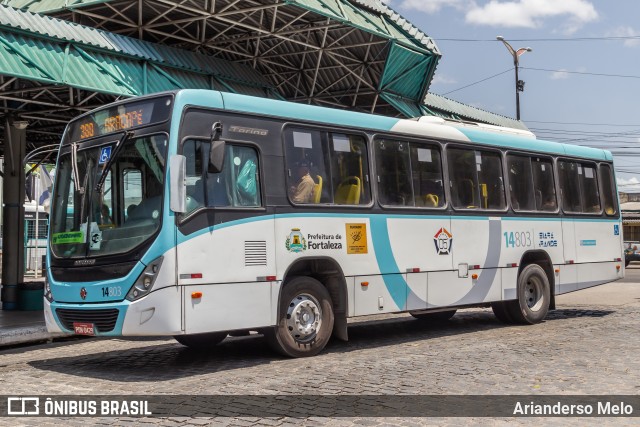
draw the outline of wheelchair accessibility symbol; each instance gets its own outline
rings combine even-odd
[[[109,147],[102,147],[99,160],[99,164],[103,164],[109,161],[111,155],[111,151],[112,147],[108,146]]]

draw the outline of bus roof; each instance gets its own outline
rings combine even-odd
[[[205,90],[186,89],[176,92],[176,104],[189,105],[197,105],[228,110],[317,123],[329,123],[347,127],[384,131],[398,132],[411,135],[465,142],[472,142],[505,148],[606,161],[613,161],[610,151],[537,139],[533,133],[515,129],[491,126],[473,125],[442,120],[410,120],[291,102],[231,93]]]

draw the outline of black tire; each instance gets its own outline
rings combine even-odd
[[[269,344],[274,350],[288,357],[306,357],[318,354],[326,345],[331,337],[334,321],[334,317],[331,298],[327,290],[318,280],[308,277],[296,277],[286,282],[280,296],[277,325],[266,333]],[[299,323],[298,331],[293,327]]]
[[[518,299],[516,300],[507,302],[507,307],[514,322],[524,324],[535,324],[541,322],[546,316],[548,312],[550,303],[550,286],[548,278],[543,268],[537,264],[528,264],[520,273],[518,277],[517,292]]]
[[[443,311],[435,312],[417,312],[415,311],[409,312],[414,318],[430,322],[445,322],[451,319],[455,314],[457,310],[452,310]]]
[[[179,343],[190,348],[198,350],[210,350],[225,339],[227,335],[227,332],[216,332],[212,333],[206,333],[187,335],[178,335],[174,337]]]
[[[498,301],[491,304],[492,309],[497,319],[503,323],[508,324],[513,324],[514,321],[509,312],[507,305],[510,301]]]

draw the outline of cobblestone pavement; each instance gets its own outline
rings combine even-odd
[[[551,312],[544,323],[533,326],[505,326],[497,321],[489,309],[461,310],[446,324],[429,325],[405,315],[383,316],[358,320],[349,326],[350,342],[332,341],[324,352],[314,358],[286,359],[271,353],[261,336],[228,338],[213,352],[206,354],[193,352],[170,339],[86,339],[0,351],[0,383],[4,394],[78,395],[93,394],[312,394],[333,395],[392,394],[640,394],[640,283],[614,283],[599,288],[589,305],[574,304],[569,296],[559,297],[558,310]],[[292,418],[175,418],[114,418],[92,419],[91,424],[194,425],[315,425],[472,425],[477,423],[539,425],[540,419],[480,419],[458,418],[436,419],[407,418],[314,418],[303,420]],[[638,419],[612,419],[586,420],[601,425],[634,425]],[[23,425],[56,424],[62,420],[40,419],[19,419]],[[585,419],[555,418],[553,424],[584,425]],[[76,418],[62,421],[67,425],[84,425],[88,421]],[[0,425],[16,425],[17,419],[0,419]],[[617,302],[608,305],[607,294]]]

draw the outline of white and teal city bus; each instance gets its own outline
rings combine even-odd
[[[623,278],[621,222],[610,152],[538,140],[530,132],[427,118],[405,120],[206,90],[185,90],[123,101],[80,116],[68,125],[61,143],[50,221],[45,311],[49,331],[104,336],[173,336],[188,347],[214,346],[230,333],[263,332],[275,348],[288,356],[311,356],[322,350],[332,335],[347,340],[347,318],[372,314],[408,312],[419,319],[447,319],[459,308],[490,307],[503,322],[534,324],[542,321],[558,295]]]

